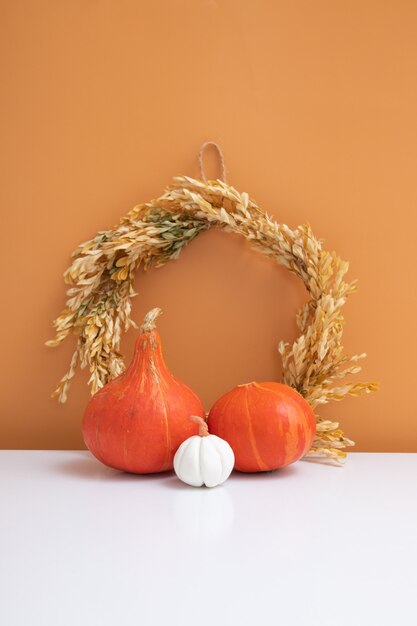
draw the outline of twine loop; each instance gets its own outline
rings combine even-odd
[[[226,170],[224,158],[222,151],[220,147],[216,142],[210,141],[205,141],[202,145],[198,155],[198,163],[199,167],[200,177],[204,182],[207,182],[207,178],[205,173],[203,159],[205,150],[210,146],[214,148],[217,152],[220,162],[221,171],[221,175],[220,180],[227,184]]]

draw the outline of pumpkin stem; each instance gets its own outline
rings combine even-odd
[[[198,435],[202,437],[207,436],[209,435],[208,426],[205,420],[199,416],[192,415],[191,414],[190,419],[199,425],[199,430]]]
[[[150,332],[156,328],[155,320],[162,314],[162,310],[158,307],[156,307],[149,311],[145,316],[141,325],[140,330],[141,333],[146,332]]]

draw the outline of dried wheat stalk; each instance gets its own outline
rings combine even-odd
[[[68,371],[59,383],[53,395],[64,403],[77,366],[89,368],[92,394],[123,371],[124,363],[120,351],[121,333],[136,325],[131,318],[131,299],[135,294],[133,283],[138,267],[160,266],[179,256],[182,248],[203,231],[215,227],[241,234],[257,249],[286,267],[304,282],[311,299],[298,313],[296,320],[301,334],[292,345],[281,341],[279,348],[283,363],[283,382],[297,389],[315,409],[331,400],[341,400],[348,395],[354,396],[376,390],[377,384],[346,382],[346,377],[360,371],[359,361],[365,354],[349,357],[343,355],[342,338],[344,320],[341,311],[348,295],[356,289],[356,284],[343,281],[349,265],[335,254],[324,250],[307,224],[293,230],[283,224],[278,224],[259,208],[249,196],[220,181],[205,182],[183,176],[174,178],[174,182],[161,197],[133,208],[115,228],[100,232],[92,239],[80,245],[72,255],[72,263],[63,276],[69,287],[66,308],[55,321],[56,337],[46,345],[57,346],[72,332],[79,336]],[[341,461],[346,455],[343,448],[354,444],[344,434],[338,423],[322,419],[317,413],[317,435],[309,454]]]

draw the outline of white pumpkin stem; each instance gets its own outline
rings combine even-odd
[[[140,330],[141,333],[146,332],[150,332],[156,328],[155,320],[162,314],[162,310],[158,307],[156,307],[149,311],[145,316],[141,325]]]
[[[205,420],[199,416],[192,415],[191,414],[190,419],[199,425],[199,430],[198,435],[202,437],[207,436],[209,435],[208,426]]]

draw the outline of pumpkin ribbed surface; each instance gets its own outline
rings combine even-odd
[[[189,419],[190,414],[204,417],[203,405],[197,395],[186,385],[174,377],[169,371],[164,360],[161,347],[161,340],[153,322],[158,313],[152,311],[148,316],[153,313],[152,324],[143,324],[140,335],[136,342],[133,360],[125,372],[107,384],[92,397],[88,404],[84,415],[82,429],[85,442],[90,451],[102,462],[111,467],[133,473],[147,473],[162,472],[172,468],[174,454],[181,443],[187,438],[197,433],[199,427]]]
[[[316,431],[316,418],[310,406],[298,392],[289,386],[274,382],[252,383],[240,385],[223,395],[213,406],[208,417],[208,424],[210,432],[226,440],[232,448],[235,455],[235,469],[244,472],[268,471],[286,466],[304,456],[311,447]]]

